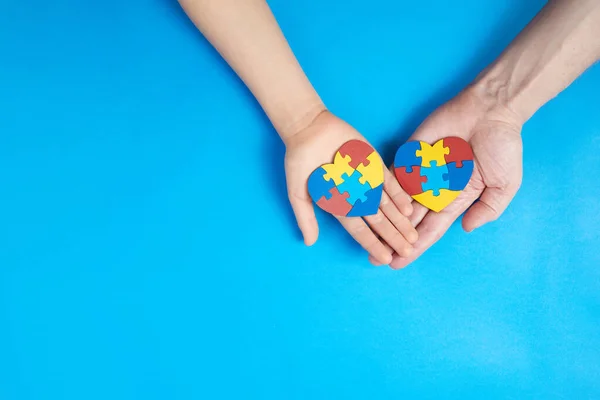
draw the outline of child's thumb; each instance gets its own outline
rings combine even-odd
[[[317,240],[319,232],[318,224],[316,218],[313,204],[307,192],[305,196],[299,196],[293,193],[289,193],[289,199],[292,207],[299,227],[303,235],[304,241],[307,246],[313,245]]]

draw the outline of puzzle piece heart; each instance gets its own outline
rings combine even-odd
[[[332,214],[339,216],[361,217],[376,214],[379,207],[383,189],[384,173],[384,166],[379,156],[371,146],[361,140],[351,140],[342,145],[335,155],[333,163],[323,165],[311,173],[308,180],[308,190],[311,197],[320,208]]]
[[[433,146],[421,141],[413,141],[405,143],[397,151],[394,162],[394,169],[397,180],[406,192],[419,203],[434,211],[439,212],[451,203],[468,184],[474,168],[472,149],[467,141],[457,137],[449,137],[437,141]]]

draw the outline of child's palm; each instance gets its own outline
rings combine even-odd
[[[323,164],[332,162],[333,155],[347,141],[357,139],[367,142],[364,137],[351,126],[326,111],[317,117],[310,125],[287,141],[287,147],[285,164],[289,198],[306,244],[311,246],[318,238],[318,228],[313,205],[307,190],[307,179],[314,170]],[[411,244],[416,241],[416,232],[408,220],[400,211],[409,216],[411,209],[409,196],[404,193],[390,172],[386,168],[385,173],[384,192],[380,209],[377,215],[366,217],[364,221],[358,218],[337,217],[340,222],[357,241],[378,261],[386,264],[391,261],[391,251],[379,240],[374,231],[398,253],[406,255],[410,254]]]

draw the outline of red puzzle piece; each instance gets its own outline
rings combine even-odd
[[[369,165],[370,161],[366,158],[375,151],[371,146],[364,142],[360,140],[352,140],[347,142],[338,150],[340,154],[344,157],[349,154],[352,160],[348,163],[351,167],[356,169],[361,163],[365,166]]]
[[[459,168],[462,168],[462,161],[471,160],[474,158],[472,150],[470,146],[464,139],[457,137],[448,137],[443,139],[443,143],[444,147],[448,147],[450,149],[450,153],[444,156],[446,163],[456,162],[456,166]]]
[[[331,199],[327,199],[324,197],[317,201],[317,205],[326,211],[332,214],[340,216],[345,216],[349,213],[352,208],[352,204],[350,204],[346,199],[351,195],[347,192],[341,195],[336,186],[329,191],[332,195]]]
[[[398,167],[394,169],[395,174],[398,181],[407,194],[413,196],[424,192],[423,191],[421,184],[427,182],[427,177],[420,175],[421,166],[412,166],[412,172],[406,172],[407,167]]]

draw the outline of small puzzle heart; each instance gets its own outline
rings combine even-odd
[[[471,177],[474,167],[472,150],[468,142],[458,137],[449,137],[437,141],[433,146],[421,141],[410,141],[401,146],[397,151],[394,162],[394,169],[397,180],[406,192],[419,203],[434,211],[439,212],[449,205],[467,185]]]
[[[320,208],[336,216],[361,217],[376,214],[380,203],[383,189],[384,173],[383,164],[379,156],[371,146],[361,140],[351,140],[342,145],[335,155],[333,163],[323,165],[311,173],[308,180],[308,191],[311,197]]]

